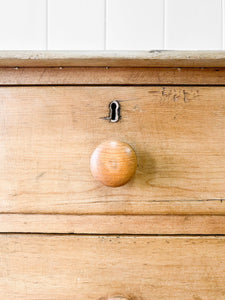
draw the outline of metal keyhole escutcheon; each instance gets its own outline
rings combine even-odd
[[[110,112],[110,113],[109,117],[111,122],[115,122],[114,123],[119,121],[120,117],[120,106],[119,102],[115,100],[116,101],[112,101],[109,106]]]

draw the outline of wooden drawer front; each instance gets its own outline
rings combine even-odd
[[[70,87],[0,87],[0,140],[1,144],[0,159],[0,212],[49,213],[127,213],[131,214],[166,213],[224,213],[225,179],[225,87]],[[138,168],[135,177],[127,184],[118,188],[107,187],[94,180],[90,172],[89,162],[91,154],[97,145],[108,139],[118,139],[128,143],[135,149],[138,159]],[[109,103],[114,100],[120,101],[122,119],[117,123],[112,123],[105,119],[109,114]]]
[[[0,299],[63,299],[90,300],[107,299],[106,296],[120,295],[132,300],[184,299],[224,299],[225,295],[224,277],[225,271],[225,237],[219,237],[108,237],[103,236],[95,237],[86,236],[22,235],[0,235],[0,257],[1,261],[0,276]]]

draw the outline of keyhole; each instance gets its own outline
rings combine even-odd
[[[110,108],[110,121],[113,122],[118,122],[120,118],[120,106],[118,101],[112,101],[109,106]]]

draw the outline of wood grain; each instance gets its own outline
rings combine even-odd
[[[135,67],[225,67],[225,55],[224,51],[173,51],[153,50],[151,51],[0,51],[0,66],[7,67],[39,67],[54,66],[52,67],[68,66],[72,67],[77,66],[87,67],[92,66]]]
[[[223,300],[225,295],[224,277],[225,269],[225,237],[132,237],[94,236],[32,235],[0,235],[0,257],[1,261],[0,276],[0,298],[9,300],[14,299],[62,299],[91,300],[106,299],[117,295],[128,299],[136,300],[181,299],[185,300],[194,299],[214,299]]]
[[[57,67],[35,68],[29,67],[25,68],[21,67],[11,68],[8,67],[4,68],[0,68],[0,85],[117,85],[180,85],[184,84],[185,85],[225,85],[225,68],[156,68],[158,67],[151,68],[141,67],[143,68],[125,67],[118,68],[116,67]]]
[[[225,234],[225,216],[215,215],[64,215],[60,214],[56,215],[50,214],[0,214],[0,232],[5,233],[9,232],[14,233],[64,233],[87,234],[137,234],[135,235],[152,234],[162,235],[169,234],[193,234],[197,235],[202,234]]]
[[[225,108],[224,104],[225,88],[220,87],[58,87],[10,87],[0,88],[0,138],[1,142],[0,161],[0,211],[5,212],[90,214],[223,214],[225,210],[224,200],[225,196]],[[90,171],[89,161],[91,154],[98,144],[106,140],[119,139],[131,145],[137,154],[138,166],[135,177],[124,186],[112,189],[94,181]],[[122,119],[117,123],[110,123],[106,118],[109,113],[108,104],[114,100],[120,101]]]
[[[98,181],[107,186],[114,187],[118,187],[123,185],[127,183],[134,175],[136,171],[137,165],[137,159],[136,155],[134,151],[130,145],[121,141],[115,140],[110,140],[104,142],[97,146],[91,156],[90,163],[90,167],[93,177]]]

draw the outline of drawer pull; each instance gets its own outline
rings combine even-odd
[[[91,157],[90,166],[92,174],[95,178],[97,180],[107,186],[116,187],[121,186],[125,184],[132,178],[135,173],[137,165],[137,159],[136,155],[134,151],[130,145],[124,142],[113,140],[101,143],[94,151]]]
[[[111,297],[106,300],[130,300],[128,298],[122,297],[118,296],[120,297]]]
[[[126,298],[122,296],[112,296],[114,297],[101,298],[98,300],[133,300],[130,298]]]

